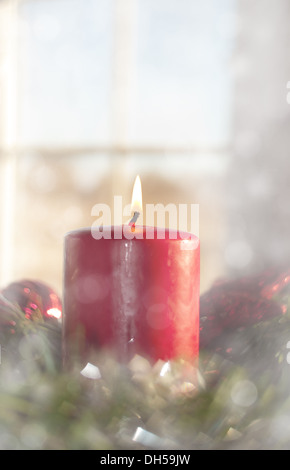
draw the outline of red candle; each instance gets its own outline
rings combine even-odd
[[[64,297],[64,362],[69,364],[74,354],[86,362],[95,350],[106,349],[117,356],[120,360],[128,360],[137,353],[153,362],[159,359],[166,360],[177,358],[192,360],[198,358],[199,336],[199,298],[200,260],[199,239],[193,235],[165,230],[163,239],[158,239],[158,228],[150,228],[148,237],[148,227],[134,226],[113,227],[103,227],[102,239],[95,239],[90,228],[73,231],[65,236]],[[129,230],[134,238],[128,239]],[[117,231],[119,239],[114,238]]]

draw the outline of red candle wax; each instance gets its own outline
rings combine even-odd
[[[157,228],[152,228],[149,240],[144,225],[125,229],[133,231],[136,238],[127,239],[121,227],[103,227],[103,238],[95,240],[90,229],[82,229],[70,232],[65,236],[64,289],[64,362],[69,363],[75,353],[85,361],[93,350],[107,349],[121,360],[128,360],[137,353],[153,362],[159,359],[166,360],[177,358],[192,360],[198,357],[199,339],[199,305],[200,259],[199,239],[193,235],[164,230],[164,239],[157,238]],[[113,238],[117,229],[120,239]]]

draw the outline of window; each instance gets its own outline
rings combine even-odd
[[[0,3],[1,41],[0,61],[1,87],[4,103],[1,112],[0,130],[2,145],[2,186],[1,284],[22,277],[44,280],[60,291],[62,276],[62,244],[65,231],[92,223],[91,208],[97,202],[111,203],[114,194],[122,195],[129,203],[134,177],[140,172],[146,202],[200,203],[200,228],[203,239],[203,280],[205,288],[223,269],[223,259],[217,244],[224,236],[223,178],[229,161],[231,98],[231,82],[230,63],[233,49],[235,25],[235,1],[224,0],[98,0],[4,0]]]

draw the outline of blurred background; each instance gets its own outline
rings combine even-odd
[[[0,238],[0,287],[20,278],[43,280],[61,293],[63,262],[63,237],[67,231],[92,224],[91,208],[98,203],[112,204],[114,195],[123,195],[124,204],[129,204],[135,175],[141,174],[144,203],[200,204],[199,234],[201,241],[201,292],[206,291],[217,278],[239,276],[260,271],[270,265],[283,263],[289,259],[290,177],[288,167],[290,136],[290,4],[288,0],[148,0],[0,0]]]

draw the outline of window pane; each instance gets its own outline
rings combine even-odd
[[[40,0],[23,3],[20,9],[20,31],[21,35],[20,68],[20,96],[21,100],[20,139],[22,144],[39,145],[70,145],[90,144],[98,142],[104,143],[108,140],[109,130],[109,101],[111,70],[112,12],[112,0],[57,0]]]
[[[229,62],[233,41],[235,1],[225,0],[217,2],[213,0],[200,1],[184,0],[138,0],[138,6],[136,61],[134,96],[130,126],[131,141],[136,142],[158,143],[180,145],[200,144],[204,145],[225,143],[228,138],[228,130],[230,89]]]

